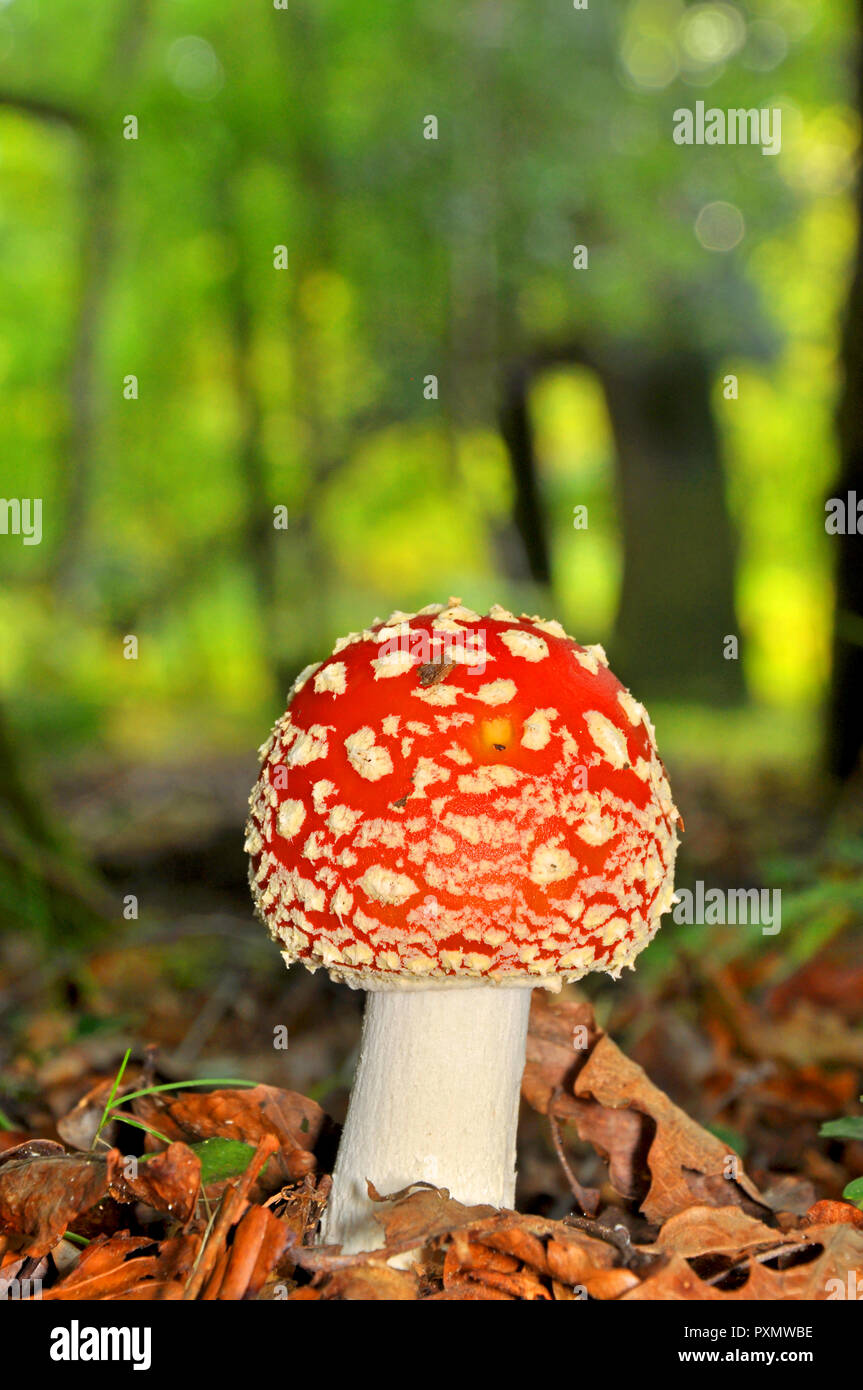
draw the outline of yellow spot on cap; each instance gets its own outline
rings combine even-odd
[[[511,720],[507,718],[482,720],[480,727],[480,740],[485,752],[504,751],[508,749],[513,740],[514,733]]]

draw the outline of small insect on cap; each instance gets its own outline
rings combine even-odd
[[[617,977],[651,939],[672,902],[677,815],[646,711],[609,671],[602,647],[580,647],[557,622],[510,613],[496,605],[483,617],[452,600],[411,614],[397,612],[366,630],[340,639],[331,657],[301,674],[262,754],[261,774],[250,799],[247,843],[256,908],[289,963],[299,960],[311,970],[324,966],[334,978],[367,990],[486,983],[558,986],[598,969]]]

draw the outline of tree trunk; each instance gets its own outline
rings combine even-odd
[[[614,642],[614,662],[619,674],[641,697],[726,703],[742,697],[743,683],[739,659],[725,659],[725,637],[740,635],[734,612],[734,548],[710,396],[712,374],[708,362],[699,355],[675,353],[666,357],[614,363],[601,369],[618,456],[618,492],[624,551],[624,576]]]
[[[500,428],[509,453],[514,492],[513,497],[513,531],[520,539],[522,547],[507,545],[506,572],[510,578],[532,581],[541,586],[551,586],[551,566],[545,517],[542,506],[530,413],[529,396],[533,378],[530,368],[520,367],[512,371],[506,384],[500,412]]]
[[[676,354],[651,361],[646,352],[600,360],[576,343],[543,349],[509,374],[501,411],[501,430],[509,450],[515,493],[513,520],[522,544],[527,576],[539,585],[552,585],[552,567],[542,506],[529,407],[530,386],[540,371],[567,365],[587,367],[599,377],[606,396],[617,458],[617,489],[624,553],[624,576],[613,647],[614,662],[619,674],[643,697],[728,703],[742,697],[744,687],[739,659],[725,659],[724,638],[739,635],[734,610],[734,546],[710,397],[713,375],[709,362],[694,354]]]
[[[863,707],[863,536],[853,533],[854,517],[846,516],[846,534],[830,537],[837,550],[834,651],[828,744],[831,771],[842,780],[850,776],[859,763],[863,741],[861,714]],[[863,230],[858,235],[856,259],[847,305],[842,344],[844,380],[837,417],[841,462],[840,475],[832,494],[846,501],[849,492],[855,492],[858,502],[863,500]],[[859,225],[863,228],[863,178],[858,185]],[[859,75],[859,109],[863,110],[863,59]],[[863,4],[858,5],[861,32],[863,32]]]

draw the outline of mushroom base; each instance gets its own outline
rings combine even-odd
[[[449,1190],[451,1196],[468,1205],[512,1206],[514,1200],[517,1121],[531,993],[530,988],[477,986],[472,989],[436,989],[370,993],[367,1000],[359,1062],[333,1178],[333,1189],[322,1227],[322,1243],[341,1245],[345,1253],[380,1247],[384,1230],[374,1218],[375,1204],[367,1196],[367,1179],[384,1196],[421,1180]]]

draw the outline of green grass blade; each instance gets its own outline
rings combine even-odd
[[[91,1147],[95,1147],[103,1129],[109,1120],[109,1113],[120,1085],[131,1054],[131,1048],[127,1048],[104,1109],[95,1135]]]
[[[168,1092],[183,1088],[206,1086],[231,1087],[247,1087],[252,1088],[260,1083],[246,1079],[226,1078],[202,1078],[193,1080],[162,1084],[145,1088],[135,1092],[127,1093],[116,1104],[124,1104],[131,1100],[162,1092]]]

